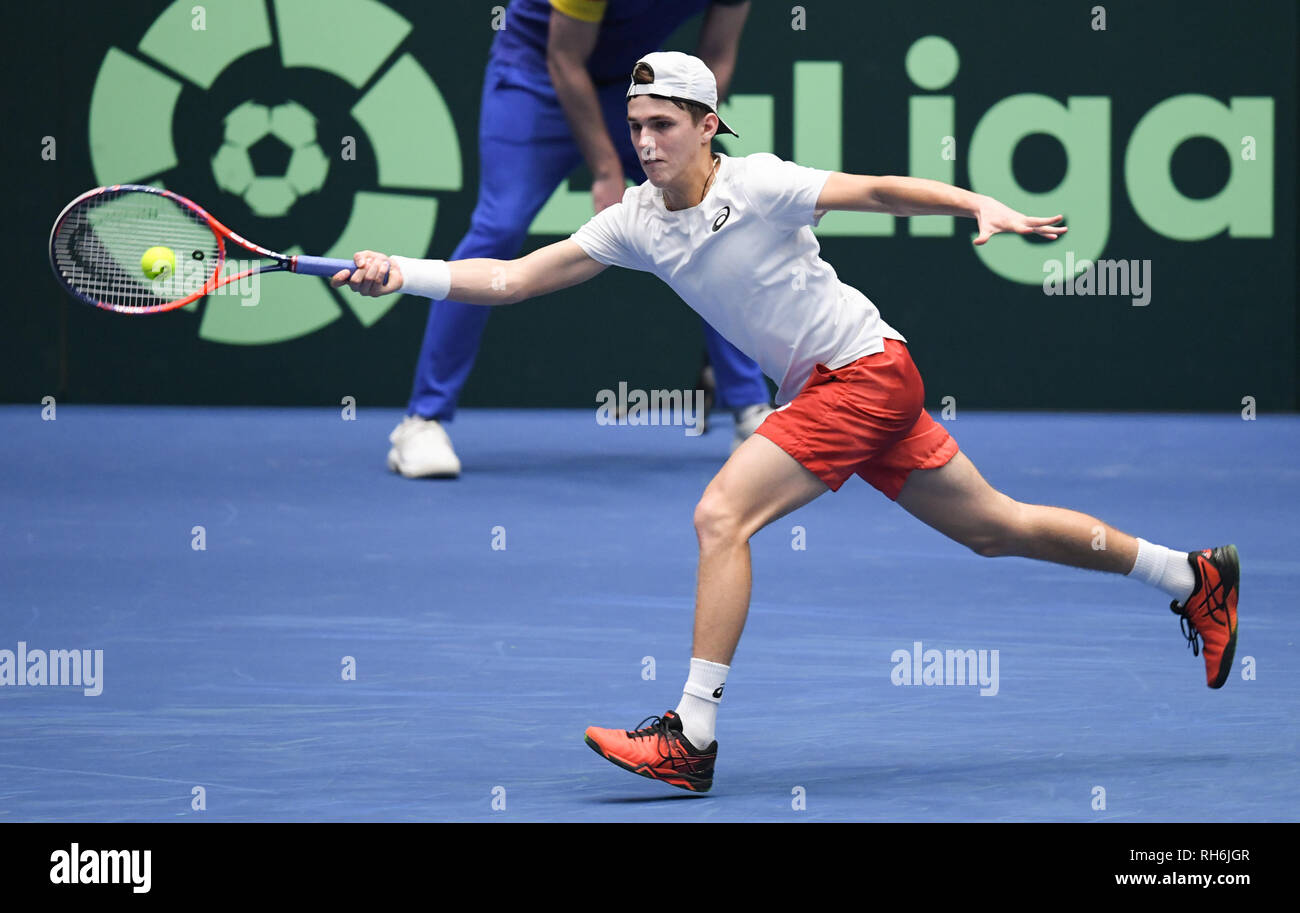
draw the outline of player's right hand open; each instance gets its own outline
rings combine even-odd
[[[354,253],[354,262],[358,268],[352,271],[342,270],[330,277],[330,283],[333,288],[339,288],[346,284],[354,291],[364,296],[377,297],[399,291],[403,284],[403,278],[398,266],[385,255],[374,251],[365,250]]]

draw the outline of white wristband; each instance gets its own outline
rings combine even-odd
[[[444,300],[450,292],[451,278],[449,267],[446,261],[440,260],[417,259],[390,255],[389,260],[397,265],[403,277],[403,283],[399,291],[404,293],[426,297],[436,300]]]

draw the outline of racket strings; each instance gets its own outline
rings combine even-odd
[[[162,194],[118,191],[89,196],[66,213],[56,230],[51,249],[55,270],[78,296],[97,305],[121,312],[150,312],[199,292],[218,269],[221,260],[218,240],[203,217]],[[152,247],[168,247],[175,256],[175,266],[152,280],[146,275],[143,257]]]

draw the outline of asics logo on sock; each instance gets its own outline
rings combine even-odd
[[[725,683],[714,690],[712,694],[713,698],[718,699],[722,698]]]

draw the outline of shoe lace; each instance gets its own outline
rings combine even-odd
[[[1190,617],[1185,613],[1180,613],[1180,626],[1182,633],[1187,640],[1190,647],[1192,648],[1194,657],[1199,656],[1201,642],[1199,633],[1194,626],[1190,624]]]
[[[676,766],[683,766],[688,763],[685,757],[674,755],[671,747],[673,742],[679,738],[679,733],[669,729],[667,719],[660,716],[651,716],[641,721],[635,730],[627,731],[628,737],[634,739],[662,737],[656,744],[656,749],[661,760],[671,763]]]

